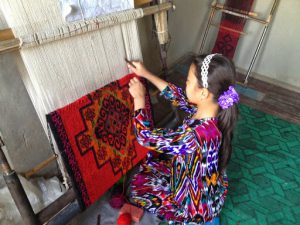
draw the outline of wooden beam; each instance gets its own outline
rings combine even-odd
[[[255,12],[249,11],[250,12],[246,11],[233,8],[220,4],[217,3],[216,6],[217,7],[221,9],[224,9],[232,11],[241,13],[247,15],[254,17],[256,17],[259,15]]]
[[[134,0],[134,4],[136,8],[136,6],[141,6],[149,3],[153,1],[151,0]]]
[[[228,14],[232,15],[246,19],[250,19],[260,23],[263,24],[267,24],[270,22],[268,21],[263,19],[257,18],[257,17],[242,13],[241,13],[237,11],[233,11],[226,9],[227,8],[220,4],[212,4],[212,8],[218,10],[220,10],[225,13]],[[251,11],[252,15],[258,15],[256,14],[252,12]]]
[[[29,179],[34,175],[44,168],[48,165],[53,161],[55,161],[57,157],[57,155],[52,155],[52,156],[42,162],[30,170],[24,173],[24,177],[25,175],[26,179]]]
[[[19,39],[17,38],[13,38],[15,39],[4,40],[6,41],[0,41],[0,54],[5,53],[17,50],[20,48],[20,43],[21,43]]]
[[[115,21],[109,20],[109,16],[103,16],[97,17],[97,24],[95,19],[86,20],[83,25],[83,21],[74,22],[71,30],[68,24],[61,25],[61,27],[53,28],[53,30],[47,31],[50,35],[46,38],[40,33],[29,34],[25,36],[21,39],[17,38],[4,41],[0,41],[0,53],[5,53],[9,51],[17,50],[21,48],[27,48],[59,40],[72,37],[78,35],[89,32],[97,30],[102,29],[109,26],[115,25]],[[174,7],[171,2],[167,2],[162,4],[149,6],[138,9],[131,9],[134,11],[140,12],[142,9],[143,13],[137,13],[135,19],[137,19],[157,13],[162,11],[166,11]],[[126,22],[134,19],[128,18],[124,19],[118,23]],[[123,12],[117,12],[113,15],[118,16],[123,15]],[[88,29],[76,29],[76,26],[80,27],[83,26]],[[60,31],[65,31],[62,33],[57,33],[58,29]],[[67,28],[69,31],[68,33]]]
[[[15,38],[13,33],[11,29],[9,28],[1,30],[0,31],[0,41],[4,41],[8,40],[13,39]]]

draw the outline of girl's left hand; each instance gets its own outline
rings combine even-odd
[[[144,85],[140,82],[138,78],[135,77],[131,79],[129,83],[129,91],[131,95],[134,99],[144,99],[145,97],[146,90],[145,89]]]

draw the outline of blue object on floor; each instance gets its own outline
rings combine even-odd
[[[187,75],[188,75],[189,67],[189,65],[183,64],[179,64],[175,66],[175,71],[176,71],[182,74]]]
[[[235,87],[236,91],[240,94],[255,100],[257,101],[261,101],[265,96],[265,94],[254,89],[247,87],[241,86],[243,85],[236,84]]]
[[[220,225],[220,221],[219,217],[214,218],[212,221],[211,221],[204,224],[202,225]]]

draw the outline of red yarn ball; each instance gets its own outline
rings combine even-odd
[[[123,213],[125,214],[121,214],[118,219],[117,221],[117,225],[131,225],[131,215],[128,213]]]

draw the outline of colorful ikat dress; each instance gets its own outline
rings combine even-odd
[[[192,119],[192,115],[196,112],[196,108],[188,103],[186,97],[181,89],[170,83],[161,93],[166,99],[171,101],[173,105],[177,106],[190,114],[176,130],[151,127],[145,109],[136,110],[134,118],[135,130],[138,141],[143,146],[161,153],[165,153],[171,155],[171,159],[166,160],[162,160],[157,157],[148,157],[146,161],[141,165],[138,173],[133,178],[131,184],[131,201],[139,206],[163,219],[170,221],[170,224],[201,224],[210,221],[218,215],[223,205],[227,192],[228,183],[226,173],[218,173],[218,153],[221,143],[221,132],[219,131],[216,118]]]

